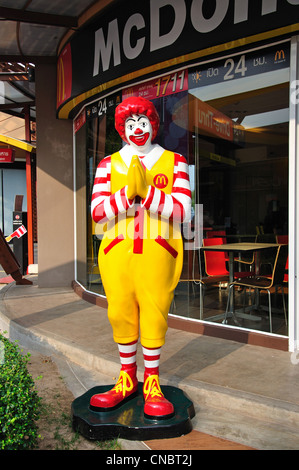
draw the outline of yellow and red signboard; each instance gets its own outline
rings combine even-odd
[[[62,51],[58,59],[57,66],[57,108],[68,99],[71,97],[72,87],[72,62],[71,47],[69,43]]]

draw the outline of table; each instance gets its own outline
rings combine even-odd
[[[231,284],[234,280],[234,265],[235,259],[234,257],[236,253],[253,252],[258,252],[265,249],[273,248],[277,248],[280,244],[267,243],[241,242],[236,243],[228,243],[220,245],[203,246],[200,250],[207,251],[226,251],[229,255],[229,281]],[[253,316],[242,313],[238,314],[244,318],[249,318],[252,320],[260,320],[260,317]],[[232,299],[231,306],[230,314],[234,316],[234,299]],[[208,320],[221,318],[221,315],[214,316]],[[258,269],[258,263],[256,263],[257,267]]]
[[[256,252],[260,251],[264,249],[273,248],[278,248],[279,244],[266,243],[244,242],[239,242],[235,243],[228,243],[220,245],[216,245],[206,246],[201,247],[201,250],[206,251],[224,251],[229,253],[229,281],[232,282],[234,281],[234,257],[235,253],[250,252]]]

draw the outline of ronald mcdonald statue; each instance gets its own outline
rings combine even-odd
[[[90,405],[93,410],[110,411],[136,395],[138,386],[136,359],[137,344],[139,336],[142,347],[145,367],[143,388],[145,417],[151,419],[165,419],[174,416],[174,407],[163,395],[159,382],[159,365],[161,348],[164,344],[167,327],[167,316],[182,269],[183,259],[183,246],[180,224],[190,220],[191,206],[191,195],[187,162],[182,155],[164,149],[157,144],[152,144],[159,127],[159,117],[153,103],[141,97],[129,97],[117,106],[115,114],[115,127],[126,145],[119,151],[103,159],[97,167],[93,189],[91,210],[93,219],[96,223],[104,224],[104,235],[99,252],[99,266],[108,304],[108,317],[112,326],[114,340],[118,345],[121,367],[119,378],[115,386],[107,392],[93,395],[90,400]]]

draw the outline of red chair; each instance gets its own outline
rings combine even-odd
[[[282,244],[288,244],[288,235],[276,235],[276,237],[277,243]]]
[[[202,276],[201,271],[201,262],[200,265],[200,278],[199,282],[200,288],[200,319],[203,319],[203,315],[204,293],[205,289],[209,286],[213,286],[218,283],[220,289],[222,282],[228,285],[229,281],[229,273],[226,266],[225,253],[226,252],[204,251],[205,276]],[[209,246],[219,244],[223,244],[223,238],[208,238],[203,240],[203,246]]]
[[[288,244],[288,235],[277,235],[276,238],[278,244]],[[284,278],[283,282],[286,283],[288,283],[288,261],[289,257],[287,257],[286,265],[285,267],[286,273],[284,274]]]
[[[210,230],[212,231],[207,231],[207,238],[222,238],[224,244],[227,243],[226,232],[225,230]],[[225,253],[226,262],[227,261],[229,260],[229,257],[227,253]]]
[[[226,259],[225,252],[219,251],[204,251],[205,267],[206,274],[209,276],[228,276],[229,274],[226,264]],[[203,239],[203,246],[221,245],[224,243],[223,238],[212,238]]]
[[[219,284],[219,289],[222,283],[226,283],[228,287],[229,279],[229,272],[227,268],[227,264],[226,253],[223,251],[204,251],[205,271],[207,276],[200,276],[200,319],[203,319],[203,305],[204,297],[203,288],[217,284]],[[208,238],[203,240],[203,246],[222,245],[223,243],[223,238]],[[252,273],[246,272],[236,272],[234,276],[236,280],[245,277],[246,277]]]
[[[214,276],[229,276],[229,272],[227,268],[227,261],[228,257],[225,251],[204,251],[205,267],[206,274],[211,277]],[[223,238],[211,238],[203,239],[203,246],[221,245],[224,244]],[[237,271],[234,275],[235,279],[239,279],[243,277],[248,277],[252,273],[248,272]]]

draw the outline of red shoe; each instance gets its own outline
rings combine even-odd
[[[95,411],[109,411],[113,409],[119,405],[132,398],[136,395],[138,387],[138,381],[136,375],[137,367],[128,369],[122,368],[120,372],[119,378],[115,386],[110,390],[101,394],[97,394],[92,396],[90,400],[90,408]]]
[[[143,391],[145,403],[144,408],[144,414],[146,418],[153,419],[164,419],[171,418],[174,414],[174,408],[172,404],[165,398],[161,390],[159,383],[159,375],[145,375],[144,380]]]

